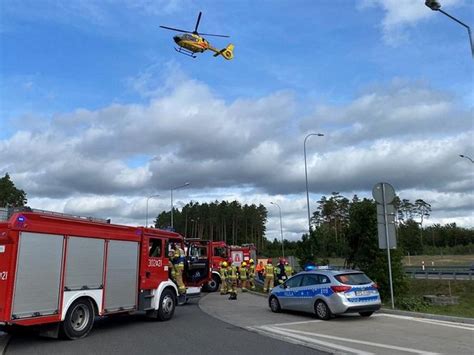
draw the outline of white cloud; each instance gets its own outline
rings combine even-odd
[[[118,222],[133,224],[144,224],[146,196],[157,193],[164,197],[149,202],[154,211],[170,209],[167,200],[170,186],[190,180],[191,184],[180,199],[184,204],[191,199],[207,201],[237,198],[243,202],[264,203],[270,210],[269,235],[279,235],[278,213],[268,202],[275,201],[282,206],[285,236],[296,237],[307,229],[302,143],[305,135],[313,130],[325,132],[325,137],[313,137],[307,142],[309,186],[313,201],[336,190],[349,197],[371,189],[376,182],[385,181],[392,183],[398,191],[410,191],[409,196],[424,199],[436,208],[432,217],[441,220],[447,216],[460,223],[469,221],[473,182],[472,166],[459,158],[457,154],[471,154],[473,140],[472,113],[448,94],[417,83],[400,81],[366,90],[348,104],[318,106],[312,115],[302,118],[297,115],[298,100],[292,93],[280,92],[255,99],[241,99],[225,102],[202,83],[185,78],[180,81],[170,81],[163,92],[153,94],[146,104],[114,104],[98,110],[83,110],[57,114],[50,120],[33,116],[29,119],[43,124],[31,126],[27,125],[10,137],[0,140],[0,174],[8,171],[18,186],[26,191],[33,207],[46,208],[53,207],[73,213],[109,217]]]
[[[406,40],[407,38],[407,28],[415,25],[419,22],[427,19],[434,15],[434,12],[427,7],[424,0],[364,0],[359,6],[361,10],[371,7],[381,7],[384,12],[384,17],[381,22],[381,25],[385,42],[389,44],[396,45]],[[442,0],[442,8],[452,8],[462,3],[462,0]]]

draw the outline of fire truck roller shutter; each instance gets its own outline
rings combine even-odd
[[[98,239],[74,237],[70,237],[67,244],[67,262],[65,288],[66,291],[93,289],[98,289],[102,288],[103,272],[104,246],[104,239]]]
[[[107,313],[121,310],[136,309],[137,296],[138,264],[138,253],[139,247],[138,242],[120,241],[111,240],[108,244],[106,274],[105,297],[104,309]]]
[[[17,262],[17,272],[15,280],[15,286],[12,316],[14,318],[26,318],[41,315],[50,315],[58,312],[60,280],[64,237],[60,235],[45,234],[22,232],[20,235],[19,248]]]

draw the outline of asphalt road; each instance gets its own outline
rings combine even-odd
[[[210,294],[201,300],[200,305],[201,309],[217,318],[261,334],[295,343],[299,343],[315,349],[322,349],[339,354],[353,354],[364,355],[375,354],[379,355],[406,354],[421,354],[426,355],[441,354],[472,355],[474,347],[474,324],[454,322],[438,319],[430,319],[392,314],[377,313],[368,318],[364,318],[357,315],[343,315],[328,321],[317,320],[311,315],[293,312],[272,313],[269,308],[267,298],[253,294],[246,293],[238,295],[238,300],[231,309],[227,306],[229,301],[224,297],[217,294]]]
[[[199,308],[195,300],[192,303],[177,308],[174,318],[167,322],[151,321],[139,315],[106,319],[98,321],[89,336],[83,339],[71,341],[43,338],[31,333],[26,333],[13,336],[6,350],[6,354],[115,354],[196,354],[244,354],[248,352],[255,354],[287,355],[312,354],[326,354],[305,347],[267,337],[221,321],[205,313]],[[233,301],[228,301],[231,307]]]

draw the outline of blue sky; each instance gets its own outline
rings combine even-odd
[[[453,221],[472,226],[473,180],[472,169],[463,166],[456,177],[436,176],[431,184],[419,182],[440,169],[433,165],[423,169],[403,165],[414,153],[395,147],[422,144],[442,150],[443,142],[465,154],[472,154],[473,63],[466,30],[448,18],[425,7],[423,0],[239,1],[140,0],[94,1],[76,0],[65,2],[41,0],[2,2],[0,32],[0,147],[7,153],[26,139],[33,153],[48,143],[58,145],[58,154],[70,154],[90,167],[103,165],[98,157],[105,157],[122,178],[114,188],[91,187],[70,177],[59,176],[60,157],[40,166],[2,157],[0,173],[8,171],[29,194],[30,201],[52,209],[79,208],[78,199],[118,201],[130,210],[129,215],[120,215],[124,223],[138,223],[143,198],[169,170],[170,181],[179,176],[178,164],[201,159],[203,163],[186,171],[190,181],[197,170],[202,176],[189,194],[202,200],[206,194],[215,198],[218,190],[222,198],[234,197],[257,203],[278,199],[288,202],[288,234],[295,238],[304,228],[304,197],[301,193],[301,176],[291,171],[301,169],[301,164],[293,166],[294,157],[301,153],[301,136],[313,130],[323,130],[328,138],[324,143],[314,143],[319,150],[310,163],[315,165],[368,148],[359,157],[365,157],[385,140],[398,152],[403,173],[377,177],[393,178],[412,199],[431,196],[438,211],[436,222]],[[203,52],[194,60],[173,51],[173,32],[160,29],[159,24],[193,30],[198,11],[203,12],[199,31],[226,34],[231,38],[208,38],[215,47],[223,48],[230,42],[235,45],[235,58],[230,62]],[[347,174],[333,169],[313,178],[324,188],[314,188],[315,197],[337,190],[348,194],[370,192],[372,181],[359,167],[353,166],[340,186],[331,186],[332,174]],[[287,179],[274,180],[255,166],[241,179],[225,174],[206,183],[204,177],[214,169],[229,170],[229,166],[246,167],[245,163],[256,151],[274,164],[267,167],[271,171],[289,170]],[[474,1],[444,0],[442,9],[470,24],[474,24]],[[206,146],[207,141],[226,142],[225,134],[239,130],[243,146],[230,144],[219,154],[210,154],[216,148]],[[135,123],[148,128],[157,122],[163,146],[132,130]],[[55,181],[59,189],[37,187],[45,180]],[[181,127],[190,116],[198,116],[189,131]],[[368,121],[374,124],[365,128],[366,135],[356,140],[355,136]],[[175,130],[171,127],[174,113],[182,118]],[[382,122],[394,112],[400,113],[389,122]],[[91,143],[98,134],[110,137]],[[230,117],[231,124],[211,107]],[[424,157],[424,161],[438,158],[434,155]],[[261,145],[252,144],[251,140],[260,140]],[[164,183],[155,188],[166,190]],[[156,208],[167,208],[164,202]],[[107,213],[115,215],[112,206]]]

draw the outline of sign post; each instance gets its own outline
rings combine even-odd
[[[396,249],[395,220],[395,209],[392,203],[395,197],[395,192],[393,187],[387,183],[377,183],[374,187],[372,192],[374,198],[377,203],[377,215],[378,229],[379,249],[387,249],[389,277],[391,300],[392,309],[394,309],[394,298],[390,249]]]

